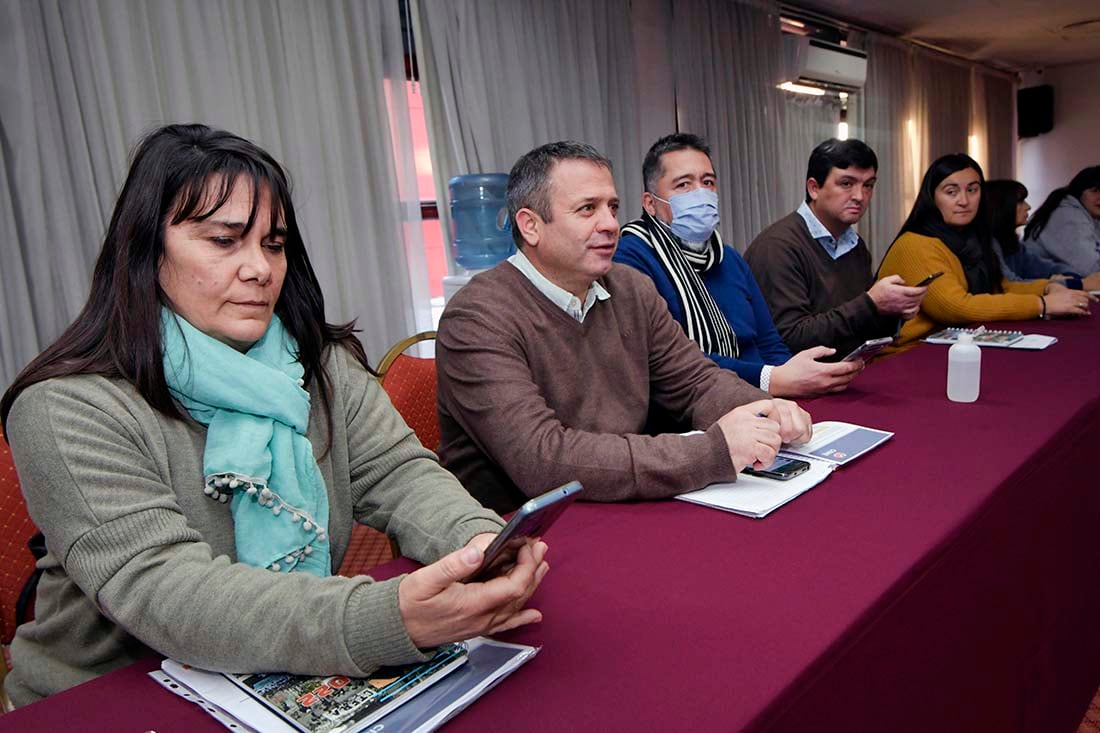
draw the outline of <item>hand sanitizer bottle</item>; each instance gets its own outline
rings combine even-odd
[[[973,341],[973,336],[968,333],[964,333],[959,336],[958,342],[950,347],[948,354],[947,395],[950,400],[958,402],[973,402],[978,399],[980,388],[981,350]]]

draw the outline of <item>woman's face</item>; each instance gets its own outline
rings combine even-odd
[[[166,227],[164,251],[159,268],[159,282],[173,310],[202,332],[240,351],[245,351],[263,336],[271,320],[286,274],[287,266],[284,248],[286,233],[284,229],[271,227],[271,197],[267,188],[258,189],[260,199],[252,229],[243,233],[251,211],[252,191],[248,184],[237,182],[224,205],[204,220],[188,220]],[[216,191],[217,181],[209,186]]]
[[[1100,187],[1093,187],[1083,191],[1080,200],[1082,204],[1091,216],[1095,218],[1100,218]]]
[[[978,172],[972,168],[966,168],[947,177],[936,187],[934,195],[936,205],[940,212],[945,223],[955,227],[963,227],[969,225],[975,217],[980,203],[981,192]]]
[[[1022,200],[1017,203],[1016,209],[1015,224],[1018,227],[1026,225],[1028,217],[1031,207],[1026,200]]]

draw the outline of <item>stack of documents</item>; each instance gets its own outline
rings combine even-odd
[[[837,468],[872,450],[891,437],[893,433],[835,421],[827,421],[814,424],[813,440],[800,446],[787,446],[779,452],[778,457],[800,459],[809,462],[811,469],[788,480],[779,480],[746,474],[739,475],[736,482],[712,484],[700,490],[679,495],[677,499],[755,518],[762,518],[822,482]]]

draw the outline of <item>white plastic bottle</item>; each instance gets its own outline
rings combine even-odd
[[[981,350],[973,341],[973,336],[967,332],[959,336],[958,342],[950,347],[948,354],[947,395],[950,400],[958,402],[973,402],[978,399],[980,388],[981,364]]]

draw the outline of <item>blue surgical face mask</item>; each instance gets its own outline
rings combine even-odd
[[[714,191],[704,187],[700,187],[691,191],[674,195],[668,200],[662,199],[654,194],[654,198],[669,204],[672,211],[672,220],[670,227],[674,235],[687,242],[704,242],[708,240],[719,222],[718,197]]]

